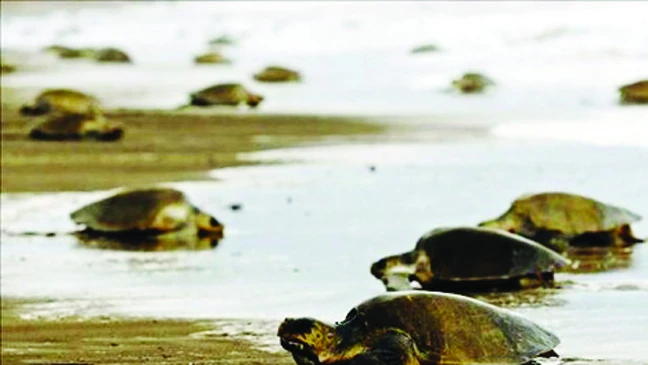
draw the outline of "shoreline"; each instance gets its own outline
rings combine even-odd
[[[182,181],[217,181],[208,174],[217,168],[275,163],[264,161],[251,161],[238,155],[253,152],[312,144],[330,145],[385,136],[391,127],[388,123],[362,117],[274,114],[225,108],[182,110],[108,110],[106,116],[123,124],[126,130],[124,139],[113,143],[91,142],[46,142],[29,140],[27,134],[32,120],[19,116],[18,107],[28,101],[19,91],[2,88],[2,193],[23,193],[102,190],[120,187]],[[218,328],[216,319],[184,319],[146,318],[105,315],[93,317],[35,315],[33,319],[20,316],[29,311],[30,305],[48,303],[48,298],[2,298],[2,363],[129,364],[165,363],[182,364],[246,363],[276,365],[294,363],[288,353],[264,351],[244,333],[236,335],[220,329],[216,335],[198,336],[194,334]],[[235,319],[236,323],[253,324],[257,322]]]
[[[2,125],[2,192],[89,191],[167,182],[213,180],[207,173],[214,169],[263,163],[239,158],[238,154],[323,142],[331,144],[384,135],[390,127],[383,123],[372,123],[371,119],[358,117],[336,117],[305,115],[276,115],[232,110],[214,113],[181,111],[143,110],[132,111],[118,110],[106,112],[107,117],[124,125],[125,135],[122,140],[114,142],[55,142],[33,141],[27,138],[29,127],[34,121],[18,115],[18,102],[7,103],[3,94]]]
[[[99,317],[87,318],[69,317],[24,319],[20,317],[20,308],[39,301],[10,298],[2,298],[2,363],[93,364],[109,363],[114,364],[185,364],[247,363],[260,364],[292,364],[292,358],[286,353],[260,350],[253,342],[231,334],[225,329],[214,331],[218,327],[214,320],[198,319],[193,320],[181,319],[131,318],[106,315]],[[239,320],[249,324],[251,321]]]

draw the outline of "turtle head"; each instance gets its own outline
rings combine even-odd
[[[373,276],[382,281],[388,291],[410,290],[412,281],[417,279],[417,271],[420,271],[419,266],[419,260],[422,256],[420,251],[413,251],[402,254],[386,257],[372,264],[370,271]]]
[[[499,217],[494,219],[482,222],[478,224],[479,227],[488,228],[498,229],[510,232],[511,233],[518,233],[523,226],[523,223],[519,216],[510,210],[506,212],[506,213]]]
[[[47,113],[47,111],[42,108],[37,107],[39,106],[32,107],[34,106],[25,105],[20,108],[20,114],[23,116],[39,116]]]
[[[286,318],[279,327],[277,335],[280,339],[281,346],[292,354],[299,364],[319,364],[321,359],[329,358],[335,351],[338,337],[333,326],[312,318]]]
[[[260,95],[256,94],[249,94],[247,100],[247,104],[249,107],[254,108],[258,106],[264,99],[264,97]]]
[[[223,238],[224,232],[223,234],[224,228],[223,224],[219,222],[216,218],[208,214],[203,212],[196,208],[195,211],[195,222],[197,227],[200,232],[210,236],[215,236],[219,239]]]

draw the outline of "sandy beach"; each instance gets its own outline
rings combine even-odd
[[[585,195],[644,216],[632,228],[637,237],[648,237],[648,198],[645,187],[648,162],[646,106],[620,104],[619,86],[647,78],[647,36],[642,27],[648,3],[595,3],[347,2],[127,2],[2,2],[2,63],[15,68],[2,74],[0,285],[2,292],[2,364],[228,364],[287,365],[296,363],[280,346],[275,332],[284,317],[312,317],[330,322],[341,321],[353,306],[386,290],[370,273],[370,264],[383,257],[411,250],[424,233],[437,227],[470,226],[502,214],[522,194],[556,191]],[[539,361],[543,365],[648,365],[648,244],[593,262],[575,260],[571,270],[556,273],[557,287],[480,295],[478,299],[518,312],[558,336],[560,360]],[[156,251],[103,249],[85,244],[69,233],[79,228],[70,218],[71,211],[114,193],[113,189],[154,184],[181,189],[192,203],[225,224],[225,238],[215,246]],[[47,88],[71,88],[97,97],[110,120],[124,125],[125,137],[117,142],[44,142],[27,139],[37,119],[20,116],[19,109]],[[258,108],[183,108],[192,93],[220,83],[237,83],[265,98]],[[63,59],[43,50],[52,44],[81,49],[115,47],[127,53],[133,63],[106,63],[91,59]],[[303,76],[301,83],[262,83],[252,76],[270,64],[295,69]],[[462,94],[450,86],[465,73],[481,73],[494,82],[481,93]],[[194,57],[208,52],[218,52],[233,62],[214,65],[194,64]],[[434,53],[411,53],[420,45],[433,45]]]
[[[179,112],[171,111],[108,111],[107,117],[124,125],[126,137],[115,143],[81,143],[32,141],[26,136],[35,120],[20,116],[18,112],[20,105],[31,102],[26,98],[15,97],[15,92],[3,90],[2,125],[2,192],[66,191],[86,191],[147,184],[169,181],[201,180],[209,179],[204,172],[217,168],[254,164],[254,161],[241,161],[236,154],[325,141],[332,143],[380,134],[386,127],[355,118],[297,115],[272,115],[242,110],[238,112],[226,109],[210,113],[197,109]]]
[[[164,182],[214,180],[206,173],[213,169],[262,163],[238,158],[238,154],[277,148],[318,143],[334,144],[367,138],[378,138],[388,127],[356,118],[297,115],[271,115],[253,112],[224,110],[217,111],[192,110],[179,112],[146,110],[134,111],[109,111],[106,116],[123,124],[126,130],[125,138],[118,142],[46,142],[29,140],[27,135],[31,121],[18,113],[19,106],[30,101],[14,90],[3,90],[2,117],[2,192],[90,191],[132,186],[142,186]],[[216,328],[209,320],[130,319],[122,317],[79,318],[75,317],[23,319],[20,315],[26,305],[39,302],[2,297],[2,364],[30,363],[45,364],[214,364],[218,363],[287,364],[293,362],[287,353],[276,354],[255,349],[250,342],[223,334],[205,339],[190,334]]]
[[[215,336],[196,336],[196,334],[215,329],[213,321],[203,320],[132,319],[107,316],[91,319],[71,318],[22,320],[19,316],[20,309],[26,304],[33,304],[33,301],[20,301],[2,298],[2,364],[193,364],[290,364],[293,360],[285,353],[274,353],[253,348],[249,342],[230,337],[226,332]]]

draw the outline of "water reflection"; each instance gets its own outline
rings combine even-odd
[[[560,288],[538,288],[534,289],[530,289],[513,292],[497,292],[483,293],[476,295],[472,295],[477,299],[482,300],[497,306],[510,308],[525,307],[555,307],[562,306],[566,303],[564,299],[559,299],[558,296],[561,291]]]
[[[575,273],[592,273],[620,269],[626,269],[630,267],[632,262],[632,257],[633,247],[596,247],[578,248],[572,247],[566,252],[566,256],[572,261],[571,265],[564,267],[561,271]]]
[[[86,232],[79,232],[74,234],[81,246],[96,249],[104,249],[134,251],[146,251],[150,252],[161,251],[186,250],[207,250],[216,248],[222,238],[222,235],[196,236],[177,236],[179,235],[147,236],[103,235],[90,234]]]

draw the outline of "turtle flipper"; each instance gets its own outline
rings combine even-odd
[[[392,331],[381,336],[374,341],[371,346],[366,352],[356,356],[351,361],[351,365],[420,365],[418,351],[415,344],[409,336],[403,333]]]
[[[630,246],[637,243],[641,243],[646,240],[635,237],[629,225],[626,224],[619,227],[616,231],[614,246]],[[621,241],[621,243],[618,242]]]
[[[349,365],[387,365],[385,362],[378,357],[373,354],[369,353],[364,353],[354,357],[350,362]]]
[[[292,353],[293,358],[298,365],[318,365],[318,363],[314,361],[314,360],[310,358],[296,353]]]
[[[558,353],[557,354],[554,350],[550,350],[537,356],[537,358],[547,358],[560,357]],[[541,365],[543,364],[535,360],[532,360],[523,364],[521,365]]]

